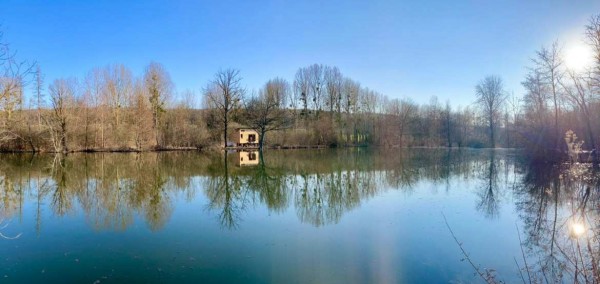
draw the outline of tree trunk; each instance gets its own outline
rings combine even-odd
[[[556,88],[554,83],[555,77],[554,79],[554,74],[552,74],[552,85],[553,99],[555,111],[554,118],[554,134],[555,136],[553,140],[554,140],[554,150],[558,150],[559,141],[561,138],[559,134],[558,123],[558,110],[557,99]]]
[[[262,153],[263,147],[264,139],[266,131],[263,129],[260,130],[259,143],[259,151],[261,151]]]
[[[452,147],[451,136],[451,126],[450,119],[451,118],[447,117],[447,126],[446,124],[447,130],[447,147],[450,148]],[[448,111],[448,115],[449,117],[449,113]]]
[[[592,160],[594,164],[598,164],[598,155],[595,142],[593,131],[590,120],[589,116],[589,112],[586,106],[583,109],[583,113],[589,138],[590,144],[590,148],[592,156]]]
[[[493,119],[490,119],[490,125],[489,123],[490,131],[490,140],[491,148],[495,148],[495,135]]]
[[[226,118],[224,121],[224,148],[227,148],[227,138],[228,122]]]
[[[594,136],[591,124],[589,117],[589,113],[587,110],[587,108],[584,108],[584,113],[583,113],[586,124],[586,126],[588,134],[590,140],[590,144],[591,150],[592,150],[596,148]]]
[[[63,153],[67,153],[68,152],[67,139],[67,129],[66,122],[62,122],[61,125],[61,142],[63,150]]]

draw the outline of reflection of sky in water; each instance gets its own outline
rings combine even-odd
[[[499,152],[495,157],[494,188],[489,192],[489,151],[455,152],[450,159],[443,152],[422,150],[416,154],[405,154],[406,163],[387,163],[393,155],[336,151],[303,158],[295,164],[291,153],[268,152],[264,167],[228,169],[227,184],[220,172],[222,159],[202,160],[203,171],[185,159],[200,159],[196,156],[177,156],[174,172],[171,177],[168,164],[152,177],[151,162],[138,170],[122,168],[119,174],[108,174],[105,180],[68,177],[65,184],[81,188],[59,203],[70,205],[69,210],[57,210],[57,194],[52,190],[38,203],[35,178],[29,181],[17,203],[2,207],[12,218],[3,234],[24,233],[18,240],[0,242],[0,277],[9,282],[65,281],[90,282],[105,280],[155,282],[193,282],[195,278],[214,282],[277,283],[399,283],[430,283],[479,281],[462,255],[443,221],[443,212],[454,232],[477,265],[497,270],[500,279],[509,282],[521,281],[513,258],[522,259],[515,224],[520,224],[523,239],[525,234],[517,205],[523,196],[513,193],[523,175],[516,167],[510,152]],[[224,226],[222,219],[224,208],[231,208],[234,226]],[[27,183],[27,174],[10,181]],[[331,159],[340,155],[348,156],[337,163]],[[109,187],[96,189],[101,183]],[[41,220],[35,220],[39,210]]]

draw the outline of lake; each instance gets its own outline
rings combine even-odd
[[[268,150],[262,155],[252,152],[213,154],[190,152],[74,154],[68,156],[11,154],[0,155],[0,234],[0,283],[106,283],[123,282],[158,283],[445,283],[482,283],[484,278],[508,282],[592,280],[597,275],[599,186],[598,175],[588,164],[547,165],[527,163],[518,150],[377,149],[352,148],[317,150]]]

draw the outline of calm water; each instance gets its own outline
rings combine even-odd
[[[575,248],[589,248],[590,256],[598,253],[596,237],[598,181],[584,165],[553,167],[531,166],[519,159],[520,152],[505,150],[441,150],[421,149],[399,150],[341,149],[334,150],[267,151],[262,164],[254,153],[231,153],[227,156],[196,153],[76,154],[65,157],[18,155],[0,155],[0,231],[6,237],[19,237],[15,239],[0,238],[0,283],[67,282],[90,283],[134,282],[310,283],[478,283],[483,281],[465,258],[444,220],[444,215],[451,229],[476,266],[506,282],[521,282],[525,256],[530,273],[523,278],[570,280],[579,274],[578,269],[588,266],[584,250],[573,257],[581,256],[581,264],[573,270],[570,253],[576,253]],[[574,229],[573,224],[582,224],[584,230]]]

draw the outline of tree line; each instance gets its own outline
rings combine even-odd
[[[0,140],[0,149],[7,151],[39,151],[64,152],[105,150],[120,151],[155,149],[174,147],[197,147],[205,143],[207,132],[198,111],[192,108],[190,94],[184,93],[185,100],[173,102],[174,87],[169,74],[161,64],[153,62],[148,65],[141,76],[134,76],[128,67],[118,64],[91,69],[83,78],[59,78],[47,85],[39,66],[25,62],[30,65],[27,72],[10,77],[5,76],[0,86],[1,93],[0,102],[2,109]],[[31,87],[34,91],[29,101],[24,100],[23,91],[24,87]],[[12,68],[10,61],[3,62],[7,69]]]
[[[453,106],[434,97],[428,103],[419,105],[409,99],[392,98],[360,84],[357,80],[345,76],[338,67],[316,64],[299,68],[291,81],[278,77],[269,80],[257,90],[248,90],[243,84],[242,72],[236,69],[220,69],[199,93],[191,91],[177,92],[168,72],[161,64],[152,61],[138,77],[126,66],[118,64],[92,69],[81,78],[60,78],[46,85],[40,66],[34,62],[20,61],[0,35],[0,105],[2,114],[0,120],[0,149],[6,151],[41,151],[62,152],[112,150],[131,151],[165,149],[187,149],[226,146],[233,128],[249,127],[261,132],[259,144],[273,147],[344,146],[374,145],[388,147],[516,147],[529,149],[531,154],[548,155],[566,151],[565,133],[570,130],[585,138],[583,149],[595,149],[600,131],[600,14],[591,18],[585,29],[585,40],[594,52],[593,64],[585,70],[572,70],[566,67],[560,43],[556,42],[535,52],[522,84],[526,91],[521,98],[508,93],[500,76],[487,76],[474,87],[474,104],[464,107]],[[26,88],[32,89],[32,94],[26,102],[23,93]],[[192,103],[199,99],[203,100],[200,109]]]

